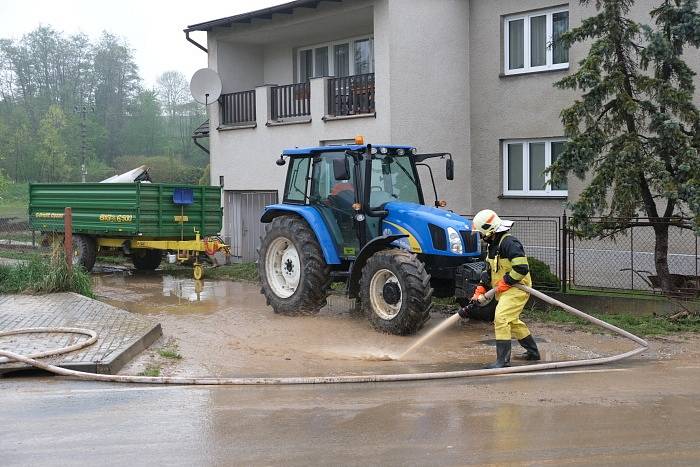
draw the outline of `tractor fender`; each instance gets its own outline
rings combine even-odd
[[[335,265],[342,264],[337,252],[335,243],[321,215],[317,210],[310,206],[283,204],[277,204],[275,205],[266,206],[261,218],[261,223],[270,223],[275,218],[284,215],[295,214],[301,217],[307,222],[314,233],[319,244],[323,252],[325,261],[329,265]]]
[[[368,260],[371,256],[379,251],[386,249],[390,247],[395,247],[392,242],[406,237],[409,235],[401,234],[396,234],[392,235],[385,235],[374,238],[362,248],[352,265],[348,282],[348,296],[351,298],[357,298],[359,294],[359,286],[362,270]]]

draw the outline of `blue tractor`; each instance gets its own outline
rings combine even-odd
[[[366,314],[372,325],[380,331],[402,335],[416,333],[429,318],[433,297],[457,297],[461,302],[470,297],[484,267],[478,234],[472,233],[470,221],[442,207],[446,204],[438,200],[431,168],[424,161],[435,158],[445,159],[447,180],[454,179],[453,161],[449,153],[420,154],[411,146],[355,144],[351,145],[286,149],[276,163],[280,166],[289,163],[282,203],[266,207],[260,221],[268,224],[260,245],[258,265],[263,293],[275,312],[288,315],[318,312],[326,303],[327,295],[333,282],[346,282],[346,292]],[[424,166],[430,175],[435,196],[434,206],[426,206],[417,166]]]

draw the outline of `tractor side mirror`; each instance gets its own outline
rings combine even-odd
[[[453,159],[450,158],[446,159],[446,176],[447,180],[453,180],[454,178],[454,164]]]
[[[350,170],[349,161],[347,157],[343,157],[342,159],[333,159],[333,165],[334,177],[336,181],[345,180],[350,180]]]

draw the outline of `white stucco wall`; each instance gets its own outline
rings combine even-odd
[[[389,105],[391,142],[395,144],[411,144],[417,146],[420,152],[451,152],[455,162],[455,181],[445,181],[444,164],[431,162],[441,198],[446,199],[450,208],[460,212],[469,211],[471,204],[471,191],[469,138],[469,71],[468,48],[469,26],[469,3],[464,0],[388,0],[377,4],[386,4],[381,23],[375,33],[377,46],[388,45],[388,54],[377,67],[389,74]],[[386,31],[380,42],[378,30]],[[424,184],[429,183],[428,177],[422,177]]]

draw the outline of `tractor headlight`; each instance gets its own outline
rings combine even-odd
[[[463,254],[464,251],[461,238],[459,234],[455,229],[451,227],[447,227],[447,232],[450,249],[451,252],[455,254]]]

